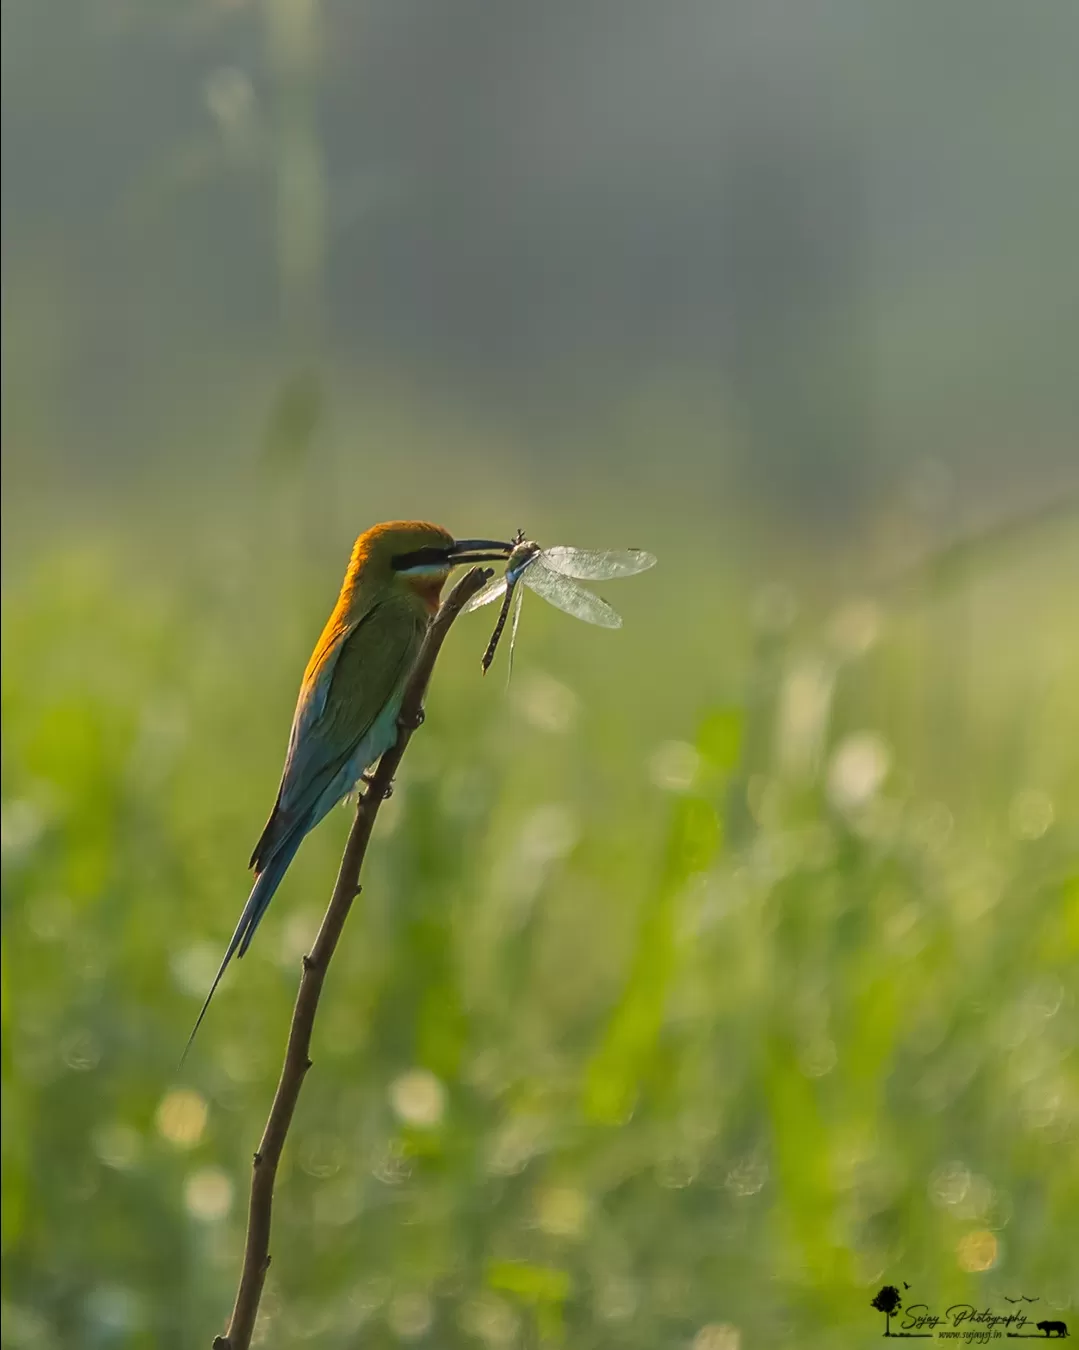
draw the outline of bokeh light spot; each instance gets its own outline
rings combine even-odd
[[[47,894],[36,897],[33,906],[27,911],[26,918],[27,925],[36,936],[47,942],[62,939],[69,935],[73,926],[73,907],[69,898],[61,894]]]
[[[741,1196],[747,1196],[755,1194],[762,1190],[768,1179],[768,1168],[764,1160],[754,1155],[750,1155],[734,1165],[729,1171],[726,1180],[726,1187],[735,1194]]]
[[[650,780],[658,787],[666,791],[677,792],[685,791],[692,787],[700,770],[700,756],[694,747],[687,742],[672,740],[661,744],[653,754],[649,762]]]
[[[87,1072],[96,1068],[101,1058],[101,1047],[96,1037],[89,1030],[80,1030],[66,1038],[62,1046],[62,1055],[64,1063],[75,1072]]]
[[[344,1157],[344,1150],[341,1140],[332,1134],[316,1133],[305,1138],[299,1150],[299,1164],[302,1170],[309,1175],[319,1179],[328,1179],[334,1176],[340,1171]]]
[[[1049,829],[1053,822],[1055,814],[1052,801],[1046,793],[1035,789],[1025,789],[1016,794],[1011,803],[1009,811],[1009,825],[1014,836],[1022,840],[1031,841],[1042,837]]]
[[[998,1261],[999,1247],[997,1237],[993,1232],[983,1229],[970,1232],[962,1237],[957,1245],[957,1259],[960,1269],[968,1273],[977,1273],[991,1269]]]
[[[295,911],[289,915],[281,930],[278,962],[281,967],[287,970],[299,965],[305,955],[309,953],[318,931],[321,916],[316,909],[310,908]]]
[[[155,1118],[156,1125],[160,1135],[177,1148],[188,1149],[195,1147],[201,1140],[206,1126],[208,1110],[206,1102],[200,1094],[190,1089],[177,1089],[168,1093],[159,1104]]]
[[[596,1294],[596,1310],[600,1318],[606,1321],[622,1321],[632,1316],[640,1303],[637,1286],[633,1280],[623,1276],[612,1276],[598,1283]]]
[[[518,845],[519,860],[526,865],[542,866],[567,855],[575,845],[579,836],[579,829],[570,808],[562,804],[552,803],[538,807],[527,816],[522,824]]]
[[[392,1331],[402,1340],[415,1340],[425,1335],[430,1329],[434,1319],[434,1310],[430,1299],[422,1292],[405,1292],[394,1297],[387,1311],[387,1321]]]
[[[799,1055],[799,1064],[806,1077],[815,1078],[826,1076],[837,1064],[837,1051],[834,1041],[827,1037],[820,1037],[807,1044]]]
[[[891,752],[881,736],[871,731],[864,731],[847,736],[838,746],[832,757],[828,773],[828,796],[833,806],[840,811],[854,811],[866,805],[880,789],[887,775],[891,762]]]
[[[515,1341],[518,1331],[518,1318],[507,1302],[492,1294],[486,1294],[464,1304],[457,1319],[462,1330],[482,1341],[494,1350],[509,1346]]]
[[[540,1117],[529,1114],[512,1115],[498,1130],[491,1140],[488,1153],[487,1168],[491,1174],[505,1176],[519,1173],[543,1147],[544,1123]]]
[[[138,1163],[142,1149],[142,1139],[138,1132],[127,1124],[118,1121],[102,1125],[94,1132],[93,1143],[96,1154],[105,1165],[116,1170],[124,1171],[132,1169]]]
[[[5,802],[0,813],[0,851],[7,866],[12,866],[21,861],[30,853],[45,831],[46,819],[44,812],[30,800],[19,799]]]
[[[738,1328],[730,1324],[711,1323],[701,1327],[692,1340],[692,1350],[741,1350],[741,1334]]]
[[[777,749],[780,762],[786,774],[792,777],[806,777],[815,774],[828,725],[833,695],[834,673],[829,664],[815,657],[804,657],[795,666],[784,681],[781,694],[777,733]]]
[[[551,676],[539,671],[533,671],[524,676],[512,686],[514,706],[525,721],[537,729],[552,734],[566,734],[572,729],[578,713],[579,701],[572,689]]]
[[[390,1104],[394,1112],[403,1123],[418,1128],[433,1128],[441,1122],[445,1110],[446,1094],[444,1086],[434,1074],[425,1069],[413,1069],[394,1080],[389,1089]]]
[[[195,942],[175,952],[170,960],[170,969],[175,983],[183,992],[202,1000],[210,986],[220,962],[221,954],[219,948],[208,942]]]
[[[227,1174],[218,1167],[206,1167],[193,1172],[187,1179],[184,1189],[184,1205],[191,1216],[203,1222],[216,1222],[226,1217],[231,1210],[234,1192],[233,1183]]]
[[[117,1285],[102,1285],[93,1289],[86,1299],[86,1312],[90,1321],[95,1324],[98,1331],[95,1340],[118,1338],[137,1330],[144,1319],[142,1300],[136,1292],[126,1287]]]
[[[535,1197],[537,1223],[543,1232],[555,1237],[576,1238],[582,1234],[587,1220],[589,1208],[587,1196],[574,1187],[555,1186],[541,1189]]]
[[[962,1202],[967,1193],[971,1183],[971,1172],[962,1162],[952,1161],[936,1169],[930,1178],[928,1190],[930,1198],[934,1204],[944,1208],[955,1206]]]

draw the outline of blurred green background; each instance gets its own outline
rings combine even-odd
[[[350,816],[337,810],[303,847],[246,961],[231,970],[182,1073],[181,1048],[249,887],[244,863],[272,802],[301,669],[333,601],[354,535],[377,519],[423,516],[468,536],[526,530],[542,541],[654,549],[656,570],[604,591],[627,618],[619,634],[583,627],[528,596],[513,682],[479,676],[488,612],[453,629],[325,989],[308,1077],[280,1173],[260,1343],[271,1346],[826,1348],[871,1344],[885,1322],[868,1304],[884,1282],[936,1307],[1030,1295],[1038,1317],[1079,1318],[1079,682],[1076,352],[1079,348],[1079,181],[1074,172],[1079,11],[1071,5],[794,3],[346,3],[342,0],[9,0],[3,25],[3,1346],[207,1346],[231,1307],[242,1247],[250,1159],[274,1091],[300,966],[331,888]]]

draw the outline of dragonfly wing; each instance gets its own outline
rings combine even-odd
[[[507,580],[504,575],[489,582],[466,604],[464,612],[471,612],[496,600],[501,598],[506,589]]]
[[[565,546],[553,546],[542,551],[539,558],[549,569],[561,575],[583,580],[604,580],[637,574],[655,565],[657,560],[654,554],[638,549],[616,550],[588,550]]]
[[[522,582],[554,606],[581,620],[609,628],[618,628],[622,626],[621,616],[602,600],[567,577],[556,573],[547,568],[540,559],[536,561],[522,576]]]
[[[507,689],[512,675],[514,653],[524,593],[523,588],[519,587],[513,603],[513,615],[511,628],[507,670]]]

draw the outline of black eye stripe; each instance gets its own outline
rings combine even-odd
[[[448,564],[448,549],[444,547],[430,546],[402,554],[394,555],[391,559],[391,565],[396,570],[405,570],[416,567]]]

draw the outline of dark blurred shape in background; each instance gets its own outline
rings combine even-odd
[[[568,422],[596,415],[645,383],[679,383],[684,399],[723,413],[728,435],[666,449],[709,478],[709,459],[733,460],[734,486],[803,514],[846,512],[891,491],[905,462],[943,455],[989,486],[1060,474],[1075,446],[1074,354],[1079,346],[1079,208],[1069,135],[1079,115],[1074,76],[1077,19],[1071,5],[1031,14],[1006,2],[933,10],[841,4],[599,3],[346,3],[34,4],[18,0],[4,7],[3,227],[7,385],[4,411],[9,473],[18,473],[20,454],[58,446],[95,463],[169,451],[161,425],[200,401],[232,415],[275,368],[318,358],[339,372],[381,369],[506,415],[541,455]]]

